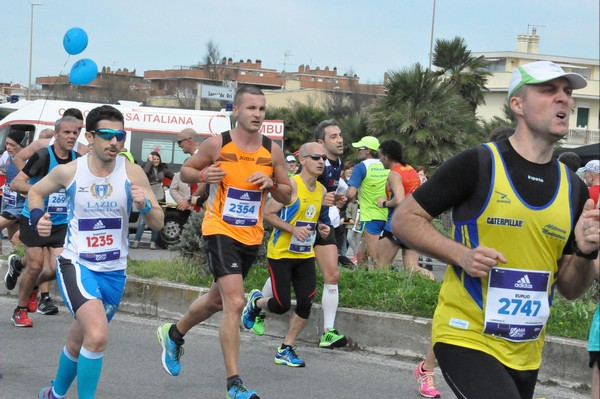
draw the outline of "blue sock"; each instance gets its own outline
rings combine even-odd
[[[78,362],[77,358],[70,354],[65,346],[62,351],[56,376],[54,381],[53,388],[54,394],[60,397],[64,397],[76,376],[77,372]]]
[[[94,399],[96,390],[99,381],[102,367],[103,357],[103,352],[91,352],[82,346],[80,352],[77,370],[78,384],[78,397],[81,399]]]

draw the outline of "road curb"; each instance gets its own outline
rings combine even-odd
[[[389,313],[343,308],[339,308],[336,319],[336,328],[348,336],[350,347],[381,354],[420,358],[425,356],[430,340],[431,319]],[[162,281],[148,280],[129,276],[120,311],[168,319],[177,319],[184,314],[190,303],[207,289]],[[546,340],[542,364],[538,378],[541,382],[548,382],[571,388],[590,384],[590,370],[587,366],[588,360],[587,341],[548,336]],[[299,339],[308,342],[317,343],[322,332],[322,323],[323,317],[320,305],[314,303],[311,316]],[[265,334],[283,337],[287,331],[289,314],[284,315],[269,315],[265,323],[266,329]],[[58,303],[62,303],[56,285],[52,284],[51,293]],[[218,326],[220,322],[220,313],[205,322],[210,325]],[[16,296],[17,290],[9,292],[0,283],[0,295]],[[0,268],[0,275],[4,277],[7,265],[4,260]]]

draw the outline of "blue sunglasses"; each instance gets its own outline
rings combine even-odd
[[[113,137],[116,137],[117,141],[124,141],[126,137],[126,131],[122,130],[111,129],[105,128],[101,128],[90,132],[99,136],[103,139],[108,141],[112,140]]]

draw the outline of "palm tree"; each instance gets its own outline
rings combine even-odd
[[[439,68],[435,73],[443,78],[449,83],[456,87],[458,92],[468,103],[474,113],[478,105],[485,104],[484,96],[485,92],[490,91],[486,88],[487,78],[492,74],[486,69],[487,63],[483,56],[473,57],[464,40],[458,36],[451,40],[438,39],[436,41],[432,63]]]
[[[285,126],[285,147],[286,151],[293,152],[299,149],[303,143],[314,141],[313,132],[317,124],[328,117],[324,110],[315,106],[296,103],[292,108],[281,107],[283,108],[268,109],[265,119],[277,119],[284,120]]]
[[[437,165],[468,146],[481,141],[481,131],[476,122],[475,115],[471,112],[468,104],[461,96],[457,95],[453,86],[437,78],[436,74],[423,68],[419,63],[399,71],[390,71],[388,80],[385,87],[387,93],[378,102],[371,114],[369,131],[382,139],[396,139],[404,146],[406,160],[413,165],[419,164],[433,166]]]

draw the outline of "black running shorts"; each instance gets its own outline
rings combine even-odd
[[[256,260],[260,245],[256,245],[252,246],[243,244],[227,236],[218,234],[203,237],[208,260],[209,267],[214,277],[215,282],[221,276],[233,274],[241,274],[244,279],[251,267]]]
[[[22,215],[19,220],[20,226],[20,239],[23,244],[28,247],[40,247],[63,248],[67,231],[67,224],[53,225],[51,230],[51,234],[47,237],[42,237],[29,226],[29,218]]]

